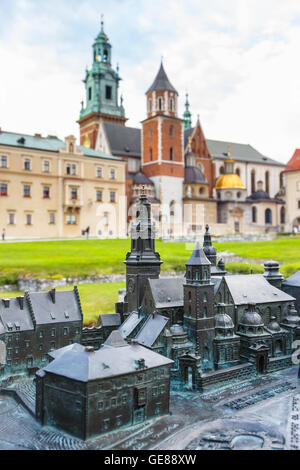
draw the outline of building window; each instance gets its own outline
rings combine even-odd
[[[174,99],[170,98],[170,111],[173,112],[174,104],[173,100]]]
[[[265,224],[270,225],[272,225],[272,213],[271,209],[266,209],[265,214]]]
[[[77,192],[77,188],[71,188],[71,199],[73,200],[77,200],[77,194],[78,196]]]
[[[149,161],[152,161],[153,156],[152,149],[151,147],[149,150]]]
[[[39,334],[39,337],[42,338],[44,337],[44,333],[42,329]]]
[[[89,87],[88,90],[88,99],[91,100],[92,98],[92,87]]]
[[[224,174],[224,170],[225,172],[224,167],[225,166],[221,166],[219,172],[220,170],[220,175]]]
[[[7,156],[1,156],[1,168],[7,168]]]
[[[98,202],[102,202],[102,191],[98,190],[96,192],[96,199]]]
[[[265,176],[265,190],[269,195],[269,171],[266,171]]]
[[[174,137],[174,127],[172,124],[170,127],[170,137]]]
[[[110,179],[115,179],[115,169],[110,169]]]
[[[24,162],[24,170],[28,171],[31,170],[31,160],[29,159],[25,159]]]
[[[3,183],[1,183],[0,186],[0,192],[1,196],[7,196],[7,188],[8,188],[7,184]]]
[[[30,346],[30,341],[29,340],[25,340],[25,344],[26,348],[29,348]]]
[[[45,160],[43,162],[43,171],[47,173],[50,171],[50,165],[49,161]]]
[[[112,203],[116,202],[116,196],[115,192],[111,191],[110,194],[110,202],[114,202]]]
[[[50,187],[46,186],[44,187],[43,188],[43,198],[50,198]]]
[[[101,411],[103,410],[104,406],[104,402],[103,401],[99,401],[98,404],[98,410]]]
[[[75,164],[72,164],[71,171],[72,175],[76,175],[77,169]]]
[[[32,225],[32,218],[31,214],[26,214],[26,225]]]
[[[75,332],[75,334],[80,334],[80,328],[76,327]]]
[[[15,214],[13,213],[9,213],[9,225],[15,225]]]
[[[55,348],[55,342],[51,342],[51,346],[50,349],[52,352]]]
[[[26,197],[31,197],[31,189],[30,185],[24,185],[23,188],[23,196]]]
[[[40,345],[39,348],[40,351],[44,350],[43,349],[43,345]]]
[[[162,99],[160,96],[158,99],[158,110],[161,111],[162,109]]]
[[[174,157],[173,147],[171,147],[170,150],[170,160],[173,161]]]
[[[239,177],[240,175],[240,169],[238,168],[236,168],[236,173]]]
[[[41,360],[44,361],[46,361],[46,354],[42,354]]]
[[[97,167],[96,174],[97,178],[102,178],[102,169],[101,167]]]
[[[252,170],[251,173],[251,191],[252,195],[256,190],[255,177],[255,170]]]
[[[76,225],[77,223],[77,219],[76,215],[72,214],[67,214],[66,217],[66,224],[69,225]]]
[[[257,221],[257,209],[256,207],[252,207],[252,223],[256,223]]]
[[[49,216],[49,223],[51,224],[55,224],[55,213],[50,213]]]
[[[66,166],[66,174],[70,175],[71,173],[71,166],[72,165],[68,164]]]
[[[112,87],[107,85],[106,86],[106,90],[105,95],[107,100],[111,100],[112,98]]]
[[[148,101],[148,109],[151,114],[152,111],[152,101],[150,98]]]
[[[281,224],[285,224],[285,209],[286,208],[282,207],[281,206],[280,215]]]
[[[55,337],[56,333],[56,332],[55,328],[52,328],[51,331],[51,336],[54,337]]]

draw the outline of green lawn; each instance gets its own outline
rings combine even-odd
[[[124,273],[125,269],[124,260],[127,252],[130,248],[130,240],[67,240],[61,241],[15,243],[0,243],[0,284],[13,283],[20,276],[55,277],[70,276],[87,276],[95,274]],[[259,259],[274,259],[284,263],[282,274],[288,275],[300,268],[300,239],[295,237],[287,238],[282,238],[272,241],[244,242],[214,243],[218,251],[228,251],[244,258]],[[190,255],[194,244],[176,243],[165,243],[158,240],[155,248],[160,252],[163,262],[162,271],[184,271],[184,265]]]
[[[125,287],[125,283],[99,283],[97,284],[82,284],[78,286],[84,317],[84,325],[88,326],[97,322],[100,313],[114,313],[115,310],[114,305],[118,300],[118,290]],[[17,292],[10,292],[8,293],[0,293],[0,298],[6,297],[4,298],[13,297],[19,295],[23,295],[23,293]],[[72,289],[72,286],[61,288],[56,289],[58,290],[68,290]]]
[[[20,276],[54,277],[65,276],[87,276],[95,274],[118,273],[125,273],[124,260],[127,252],[130,248],[130,240],[71,240],[66,241],[31,242],[21,243],[0,243],[0,284],[12,283]],[[289,238],[280,238],[274,241],[244,242],[215,243],[216,248],[220,251],[228,251],[242,257],[261,260],[274,259],[284,263],[283,274],[289,274],[300,268],[300,239],[295,237]],[[177,243],[165,243],[157,240],[156,248],[164,262],[162,266],[162,271],[182,271],[186,262],[190,255],[193,244]]]

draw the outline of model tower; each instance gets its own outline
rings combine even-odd
[[[142,193],[136,206],[136,223],[132,225],[131,232],[131,251],[127,254],[125,263],[126,265],[126,300],[128,303],[128,312],[137,311],[141,305],[146,283],[148,278],[157,279],[160,273],[160,267],[162,263],[159,253],[155,252],[155,230],[151,220],[151,205],[146,195]]]
[[[196,355],[200,355],[201,361],[201,370],[213,369],[213,350],[215,333],[214,314],[214,285],[211,281],[211,263],[207,258],[202,247],[197,242],[194,250],[189,260],[186,264],[186,278],[184,286],[184,323],[188,331],[189,338],[193,343],[195,347]]]

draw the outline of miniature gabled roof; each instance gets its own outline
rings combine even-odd
[[[69,291],[55,291],[54,297],[52,297],[50,292],[26,293],[26,299],[30,302],[37,325],[41,324],[58,323],[62,322],[79,321],[82,319],[80,302],[75,290]]]
[[[189,260],[187,261],[186,266],[209,265],[211,265],[210,261],[207,258],[203,249],[200,245],[198,241],[195,246],[194,250]]]
[[[166,91],[164,90],[172,91],[176,93],[177,93],[176,89],[172,86],[166,73],[163,66],[163,65],[162,61],[157,75],[153,83],[149,89],[147,90],[146,94],[152,91]]]
[[[151,348],[167,324],[169,319],[168,318],[158,314],[149,315],[145,323],[135,338],[138,342],[140,344],[147,347]]]
[[[56,352],[54,360],[38,372],[47,372],[69,378],[77,381],[84,382],[100,379],[104,379],[122,375],[134,372],[138,370],[138,361],[143,359],[146,368],[152,368],[172,364],[173,361],[138,344],[127,344],[122,338],[118,331],[114,331],[102,347],[96,351],[92,348],[77,344],[62,348]]]
[[[288,278],[283,282],[283,287],[284,285],[289,286],[300,287],[300,270]]]
[[[99,326],[101,325],[105,327],[109,327],[113,326],[118,327],[121,325],[121,320],[120,315],[119,313],[116,313],[112,314],[100,314],[98,320],[97,326]]]
[[[29,306],[24,297],[14,298],[0,299],[0,333],[3,333],[11,331],[24,331],[33,330],[34,328],[33,322],[29,310]]]
[[[121,325],[118,330],[121,334],[123,338],[126,338],[134,332],[135,328],[139,326],[145,320],[145,316],[143,315],[139,315],[137,311],[133,311],[126,319]]]
[[[263,303],[280,302],[282,301],[293,302],[294,298],[273,286],[266,280],[263,274],[252,274],[248,275],[230,275],[223,278],[227,285],[234,302],[237,305],[241,305],[250,303],[254,303],[258,304]]]
[[[169,308],[179,306],[183,306],[183,288],[184,278],[162,278],[160,279],[148,279],[149,285],[155,308],[158,309],[165,308]]]

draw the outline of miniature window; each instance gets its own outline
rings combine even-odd
[[[116,407],[117,403],[117,402],[116,398],[112,398],[111,401],[111,405],[112,407]]]
[[[96,174],[97,178],[102,178],[102,169],[101,167],[97,167]]]
[[[98,404],[98,409],[99,411],[103,410],[104,406],[104,405],[103,401],[99,401]]]
[[[55,337],[56,333],[56,332],[55,328],[52,328],[51,331],[51,336],[54,337]],[[52,317],[53,314],[51,314],[51,318],[53,319],[53,315]]]
[[[31,195],[31,189],[30,185],[24,185],[23,188],[23,196],[26,197],[30,197]]]
[[[152,392],[152,396],[155,397],[157,396],[157,391],[158,391],[157,387],[153,387]]]
[[[188,296],[189,301],[191,301],[192,297],[191,291],[189,291]]]
[[[40,351],[44,350],[43,349],[43,345],[40,345],[39,348]]]
[[[7,156],[1,156],[1,168],[7,168]]]
[[[7,196],[7,188],[8,188],[7,184],[3,183],[1,183],[0,186],[0,192],[1,196]]]
[[[9,225],[14,225],[15,223],[15,214],[13,213],[9,213]]]
[[[117,416],[116,419],[116,424],[117,426],[121,426],[122,424],[122,416]]]
[[[164,394],[165,390],[165,388],[163,384],[160,388],[160,394]]]
[[[103,430],[108,430],[109,426],[109,419],[107,419],[103,421]]]
[[[12,349],[11,348],[7,348],[7,355],[10,356],[12,351]]]
[[[122,404],[126,404],[127,402],[127,397],[128,396],[124,395],[122,397]]]
[[[52,352],[55,348],[55,342],[51,342],[51,346],[50,349]]]
[[[25,159],[24,162],[24,170],[28,171],[31,170],[31,160],[29,159]]]
[[[15,353],[18,354],[19,352],[19,348],[17,346],[15,349]]]
[[[76,334],[79,334],[80,333],[80,329],[77,327],[75,331]]]
[[[25,340],[25,344],[26,348],[29,348],[30,346],[30,341],[29,340]]]
[[[204,292],[203,297],[203,302],[207,302],[207,294],[208,293]]]
[[[67,334],[68,336],[69,330],[66,326],[63,331],[65,337]]]
[[[44,336],[44,334],[43,330],[41,330],[39,336],[41,338],[45,337]]]
[[[207,307],[204,307],[203,312],[204,318],[207,318]]]
[[[189,316],[191,316],[191,305],[189,305]]]
[[[50,187],[46,186],[44,187],[43,188],[43,198],[50,198]]]
[[[10,367],[11,365],[11,360],[7,360],[7,366]]]
[[[46,361],[46,354],[43,354],[41,358],[42,361]]]

